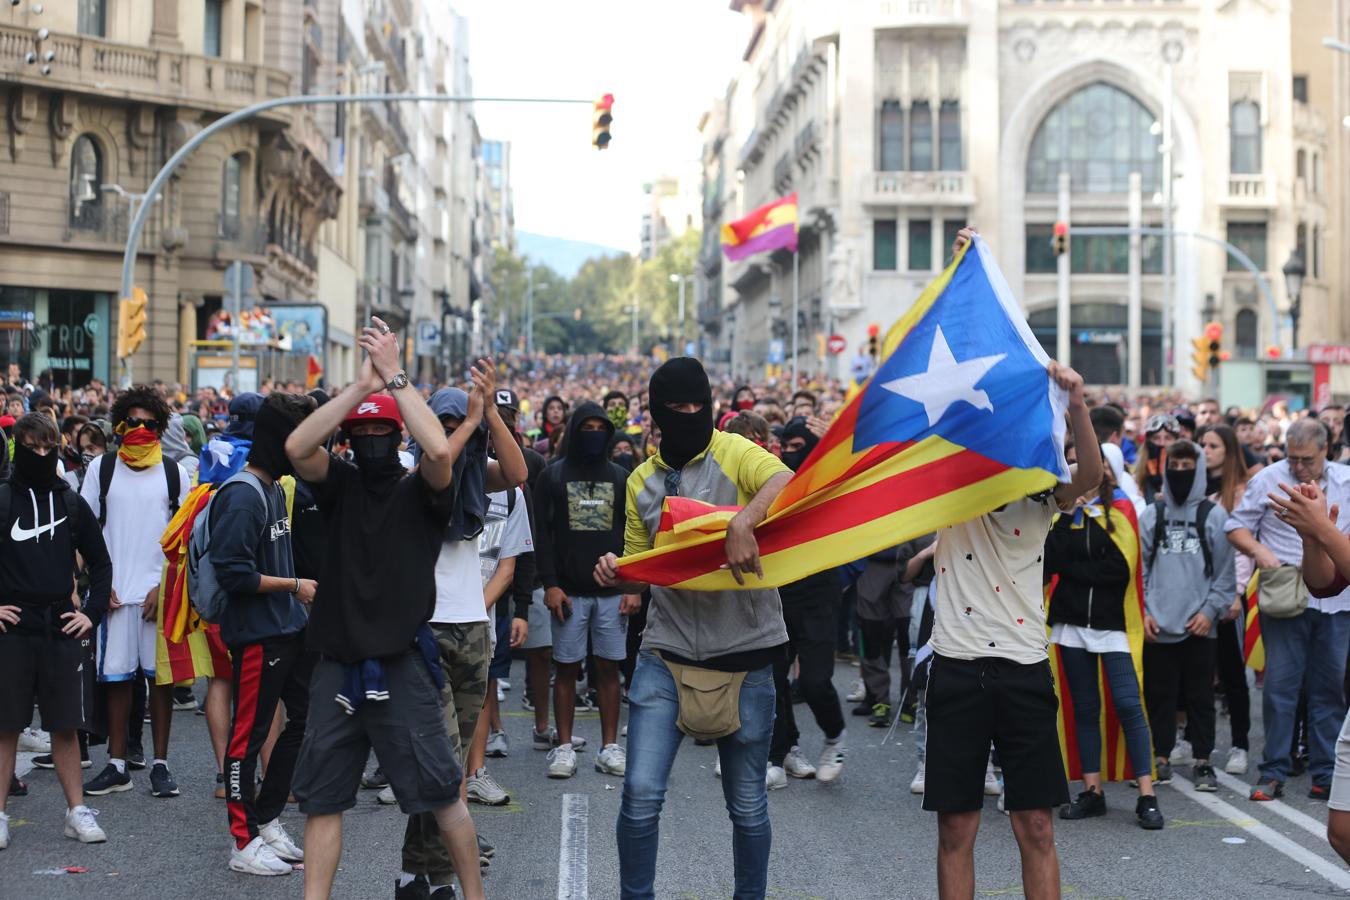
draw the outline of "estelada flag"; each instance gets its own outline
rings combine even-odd
[[[1109,536],[1128,564],[1129,575],[1124,598],[1125,628],[1136,684],[1142,707],[1143,699],[1144,590],[1137,513],[1131,500],[1118,488],[1105,514],[1113,524]],[[1135,776],[1128,754],[1124,732],[1116,710],[1104,664],[1099,659],[1097,664],[1099,716],[1097,726],[1101,736],[1101,758],[1097,769],[1105,781],[1123,781]],[[1074,705],[1059,646],[1051,643],[1049,652],[1056,693],[1059,698],[1058,732],[1067,780],[1081,780],[1084,768],[1080,756]],[[1075,511],[1073,527],[1098,527],[1089,522],[1095,509],[1102,531],[1106,530],[1101,506],[1095,506]],[[1056,576],[1046,588],[1047,607],[1059,582]],[[1150,740],[1149,765],[1153,761]]]
[[[728,259],[736,261],[758,253],[784,248],[796,253],[798,242],[798,195],[794,193],[758,208],[742,219],[722,225],[721,240],[724,252]]]
[[[1259,581],[1260,571],[1259,567],[1254,570],[1245,589],[1245,594],[1247,609],[1244,625],[1243,646],[1245,665],[1257,672],[1263,671],[1265,667],[1264,649],[1259,620]]]
[[[317,387],[319,381],[323,374],[324,370],[318,359],[313,355],[309,355],[307,365],[306,385],[307,389],[311,390]]]
[[[710,590],[780,586],[979,515],[1069,480],[1063,452],[1067,395],[1048,379],[1046,354],[1031,332],[987,246],[977,236],[926,290],[886,336],[881,365],[858,393],[847,402],[812,453],[781,492],[756,532],[765,578],[749,577],[741,587],[725,568],[725,527],[737,509],[715,507],[687,498],[667,498],[652,549],[619,560],[623,579],[687,589]]]

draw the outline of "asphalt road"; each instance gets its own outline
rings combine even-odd
[[[1167,829],[1144,833],[1133,822],[1133,792],[1122,785],[1108,786],[1108,817],[1056,826],[1065,895],[1074,898],[1280,898],[1350,894],[1350,873],[1325,844],[1325,806],[1306,799],[1307,777],[1291,781],[1285,801],[1262,804],[1247,801],[1245,780],[1221,774],[1221,792],[1197,796],[1183,779],[1159,791]],[[61,837],[63,805],[53,772],[29,771],[30,796],[10,801],[12,845],[0,854],[0,899],[15,898],[288,898],[301,896],[301,875],[266,879],[230,873],[224,804],[212,798],[213,770],[203,717],[176,713],[170,761],[184,796],[166,801],[150,798],[146,773],[135,773],[136,790],[93,800],[110,842],[86,847]],[[781,900],[935,897],[935,819],[908,790],[915,759],[910,726],[899,726],[891,736],[851,719],[845,775],[833,785],[796,781],[769,796],[775,834],[768,895]],[[498,847],[485,884],[490,898],[609,898],[618,896],[613,828],[620,800],[619,780],[593,771],[600,722],[594,714],[580,717],[578,732],[590,741],[575,779],[558,782],[544,777],[545,755],[530,748],[531,715],[522,710],[523,665],[516,663],[516,689],[506,695],[507,729],[514,750],[489,766],[513,797],[509,806],[472,808],[479,830]],[[730,829],[713,766],[715,749],[686,744],[678,757],[662,826],[657,892],[662,899],[709,900],[732,895]],[[404,820],[395,808],[377,805],[374,792],[365,792],[345,823],[345,851],[334,895],[343,898],[392,898]],[[977,896],[1020,896],[1019,859],[1008,823],[989,798],[977,852]],[[797,707],[808,756],[819,754],[820,736],[804,706]],[[292,807],[283,818],[294,836],[303,833],[303,818]],[[857,670],[841,663],[835,685],[845,692]],[[1220,717],[1218,761],[1226,758],[1228,720]],[[1253,697],[1255,757],[1259,752],[1259,692]],[[43,870],[82,865],[88,873],[52,875]],[[572,849],[560,875],[563,844]],[[104,762],[101,750],[95,750],[95,772]]]

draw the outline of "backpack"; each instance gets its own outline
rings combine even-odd
[[[1199,505],[1194,523],[1202,550],[1204,562],[1204,574],[1207,579],[1212,578],[1214,573],[1212,554],[1212,550],[1206,538],[1205,526],[1208,515],[1217,505],[1209,499],[1203,499]],[[1156,512],[1152,543],[1148,561],[1149,570],[1153,567],[1167,524],[1165,504],[1163,500],[1157,500],[1154,504]]]
[[[230,478],[216,489],[207,503],[198,513],[193,522],[188,544],[186,585],[189,600],[201,619],[212,624],[219,624],[228,603],[228,592],[219,584],[210,554],[211,546],[210,516],[212,503],[224,487],[232,483],[241,482],[251,485],[266,507],[267,501],[266,490],[257,477],[242,470]],[[264,531],[268,527],[264,516]]]
[[[99,508],[98,519],[100,528],[106,527],[107,511],[107,500],[118,454],[114,452],[105,452],[100,459],[99,470]],[[171,519],[178,512],[181,486],[179,465],[175,461],[165,457],[163,463],[168,491]]]

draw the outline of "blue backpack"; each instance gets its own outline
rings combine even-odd
[[[228,593],[218,582],[211,556],[211,536],[210,519],[211,507],[215,499],[227,485],[238,482],[250,484],[266,506],[267,501],[266,490],[257,477],[245,471],[240,471],[228,479],[216,489],[206,506],[196,515],[189,539],[187,558],[187,591],[189,600],[202,620],[214,624],[220,623],[228,602]]]

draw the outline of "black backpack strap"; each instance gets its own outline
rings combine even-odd
[[[107,500],[118,454],[110,451],[103,454],[100,459],[99,468],[99,502],[98,521],[101,529],[106,526],[107,514]]]
[[[170,516],[175,516],[179,509],[179,501],[181,490],[181,473],[177,462],[171,459],[165,458],[162,463],[165,471],[169,498]]]
[[[514,510],[516,502],[516,488],[512,487],[507,490],[507,498],[508,518]]]
[[[1160,545],[1164,537],[1166,522],[1166,508],[1164,500],[1155,500],[1153,506],[1156,513],[1151,546],[1148,561],[1148,569],[1152,569],[1156,559]]]
[[[1214,573],[1212,551],[1206,535],[1206,519],[1215,506],[1214,502],[1204,498],[1199,505],[1196,516],[1195,525],[1203,554],[1206,580],[1212,578]]]
[[[8,522],[8,518],[11,511],[11,501],[13,492],[9,482],[0,482],[0,528],[4,527],[4,523]]]

